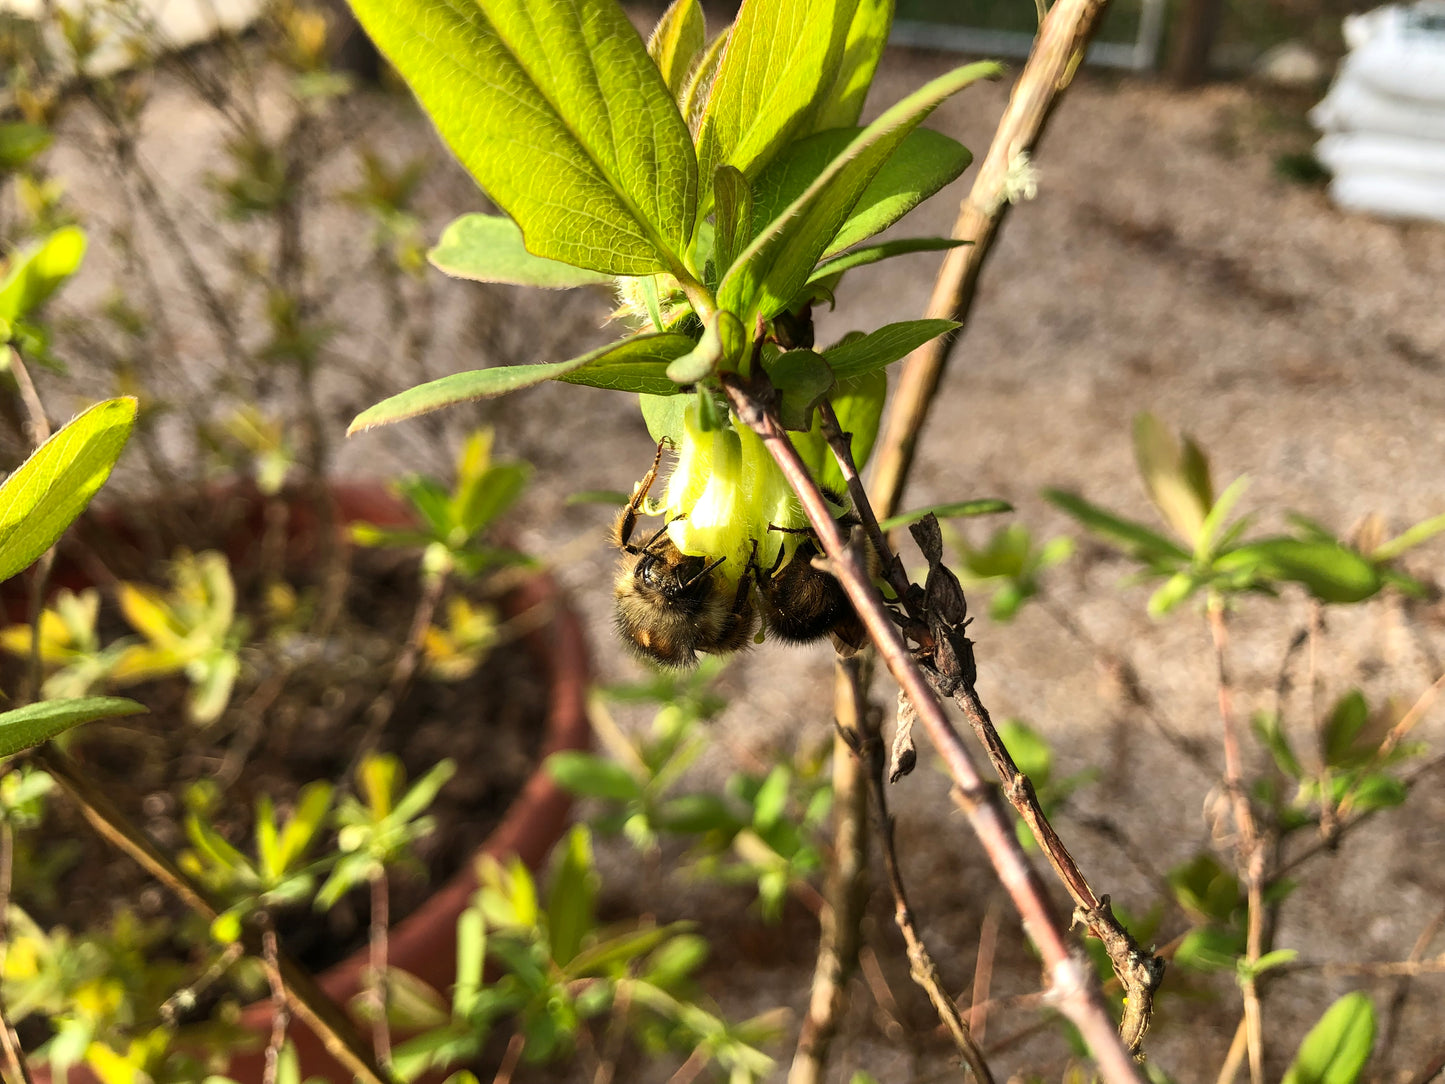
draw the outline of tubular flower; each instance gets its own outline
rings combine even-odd
[[[663,514],[668,523],[668,537],[684,555],[726,559],[716,573],[735,585],[754,561],[764,571],[787,563],[806,535],[809,524],[797,499],[760,438],[730,416],[726,426],[710,431],[703,428],[696,402],[686,409],[677,460],[666,488]],[[806,459],[815,458],[811,445],[821,443],[813,433],[793,435]]]

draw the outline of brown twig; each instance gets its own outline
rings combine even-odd
[[[976,959],[969,1017],[969,1028],[976,1042],[982,1044],[986,1035],[988,1005],[1000,922],[997,904],[991,902],[985,913],[979,932],[979,944]]]
[[[880,844],[886,876],[894,902],[894,920],[904,939],[913,980],[925,992],[960,1054],[980,1084],[993,1084],[994,1079],[985,1059],[953,999],[945,991],[935,961],[918,931],[898,863],[894,835],[895,822],[887,807],[883,746],[876,725],[869,725],[853,734],[856,758],[864,764],[876,808]]]
[[[1017,768],[976,691],[970,666],[962,666],[958,682],[949,682],[951,690],[934,680],[935,671],[925,671],[938,695],[951,695],[965,713],[1004,787],[1004,794],[1033,834],[1075,903],[1074,922],[1081,924],[1105,946],[1116,974],[1126,990],[1125,1011],[1119,1031],[1131,1053],[1139,1052],[1152,1015],[1153,995],[1163,977],[1163,962],[1142,948],[1115,917],[1107,897],[1095,893],[1041,807],[1031,781]],[[847,482],[854,506],[875,547],[897,597],[903,601],[914,626],[928,627],[918,600],[926,595],[909,585],[901,563],[880,529],[852,458],[849,435],[842,432],[831,406],[825,403],[820,408],[822,429]],[[911,725],[912,711],[907,704],[900,706],[899,734]]]
[[[832,767],[834,796],[834,843],[826,890],[826,901],[820,913],[820,938],[807,1015],[803,1022],[788,1077],[789,1084],[815,1084],[822,1079],[829,1049],[846,1003],[847,984],[857,966],[867,882],[867,816],[868,790],[864,764],[853,754],[846,735],[858,733],[869,711],[861,657],[839,657],[835,667],[835,735]]]
[[[1107,5],[1107,0],[1060,0],[1049,10],[967,198],[963,202],[951,236],[971,243],[949,251],[937,277],[926,316],[957,320],[965,326],[918,348],[905,363],[884,430],[880,436],[872,489],[874,507],[884,518],[896,512],[916,448],[951,351],[966,329],[978,278],[1009,207],[1007,196],[1009,178],[1024,154],[1032,152],[1059,97],[1067,85]]]
[[[1445,1047],[1442,1047],[1418,1073],[1411,1078],[1408,1084],[1432,1084],[1445,1070]]]
[[[1210,595],[1207,611],[1217,671],[1217,692],[1225,765],[1225,787],[1231,802],[1237,834],[1236,853],[1247,896],[1246,964],[1253,964],[1263,953],[1265,911],[1263,897],[1265,848],[1256,824],[1249,798],[1244,788],[1243,766],[1237,723],[1233,707],[1233,687],[1227,664],[1228,633],[1222,596]],[[1239,979],[1243,993],[1247,1051],[1252,1084],[1264,1084],[1262,1007],[1256,980],[1247,967]]]
[[[99,835],[140,865],[193,911],[210,921],[220,912],[195,883],[115,806],[108,796],[87,779],[82,769],[65,753],[49,742],[28,753],[32,761],[55,778]],[[290,1009],[320,1038],[328,1053],[365,1084],[389,1084],[385,1075],[373,1063],[370,1052],[345,1014],[306,971],[277,949],[278,971],[289,994]],[[261,946],[248,942],[248,950],[260,956]]]
[[[758,434],[799,499],[833,569],[880,655],[911,701],[956,785],[956,796],[1044,960],[1047,984],[1059,1008],[1078,1028],[1092,1050],[1105,1080],[1112,1084],[1141,1079],[1127,1049],[1116,1034],[1106,1006],[1084,962],[1072,955],[1062,926],[1054,916],[1042,883],[1025,857],[995,791],[983,782],[960,737],[907,646],[858,558],[847,545],[826,502],[776,416],[772,389],[744,383],[734,374],[725,374],[721,381],[739,419]]]
[[[371,908],[369,932],[369,966],[368,985],[376,1015],[372,1027],[373,1049],[377,1064],[386,1069],[390,1064],[392,1055],[388,1013],[390,998],[388,971],[388,958],[390,918],[389,882],[385,867],[377,869],[370,880]]]
[[[1395,984],[1385,1014],[1385,1022],[1382,1031],[1381,1050],[1394,1051],[1400,1022],[1412,989],[1411,976],[1401,976]],[[1445,908],[1437,912],[1420,932],[1407,959],[1421,960],[1436,936],[1445,925]]]
[[[278,940],[269,916],[265,916],[262,932],[262,960],[271,995],[273,1017],[264,1062],[263,1084],[276,1084],[278,1075],[280,1054],[285,1041],[290,1020],[288,992],[280,971]]]
[[[520,1031],[512,1035],[505,1049],[502,1062],[494,1078],[493,1084],[510,1084],[514,1073],[520,1061],[526,1042],[526,1036]]]

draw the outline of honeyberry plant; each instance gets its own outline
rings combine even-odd
[[[645,45],[615,0],[487,0],[459,6],[436,0],[352,0],[361,22],[406,80],[458,157],[504,215],[468,214],[450,225],[430,257],[444,272],[470,279],[558,289],[614,280],[629,335],[572,360],[458,373],[409,389],[364,411],[352,431],[554,380],[638,394],[652,436],[671,441],[679,457],[662,501],[671,539],[684,554],[726,559],[720,574],[735,582],[753,559],[765,568],[790,555],[807,520],[761,441],[720,404],[720,377],[765,378],[780,392],[779,413],[804,461],[823,487],[844,488],[819,426],[816,406],[826,398],[852,438],[854,459],[864,461],[876,435],[885,389],[884,367],[957,325],[945,320],[906,320],[814,351],[811,306],[829,301],[844,272],[894,255],[953,246],[947,238],[871,239],[963,172],[972,159],[965,147],[919,125],[943,100],[999,69],[991,63],[970,64],[938,77],[861,128],[857,122],[892,20],[888,0],[746,0],[734,25],[708,42],[699,0],[675,0]]]

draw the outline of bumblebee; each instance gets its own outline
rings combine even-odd
[[[756,629],[757,616],[751,599],[751,580],[745,572],[734,586],[716,571],[726,558],[711,559],[683,554],[668,536],[666,524],[639,547],[631,541],[649,491],[655,481],[664,447],[660,442],[653,465],[615,521],[611,538],[623,555],[614,583],[616,627],[625,642],[646,658],[666,666],[689,669],[697,664],[697,651],[719,654],[737,651],[746,645]]]
[[[758,590],[759,606],[766,631],[787,643],[809,643],[828,635],[834,638],[835,645],[850,652],[858,650],[866,640],[866,631],[836,576],[815,566],[814,561],[820,554],[816,541],[811,537],[797,547],[787,564],[766,571],[754,563],[753,571]],[[839,521],[847,524],[849,516]]]

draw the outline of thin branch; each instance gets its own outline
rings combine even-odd
[[[980,927],[969,1018],[969,1028],[976,1041],[981,1044],[984,1040],[986,1032],[988,1005],[1000,921],[997,904],[990,903]]]
[[[980,1084],[993,1084],[994,1079],[983,1054],[953,1000],[944,989],[936,964],[918,932],[898,863],[894,835],[895,822],[887,807],[884,758],[881,739],[875,726],[854,735],[859,743],[855,750],[858,760],[866,764],[867,775],[876,807],[880,842],[885,871],[894,901],[894,920],[906,944],[911,976],[918,986],[924,990],[962,1057]],[[900,710],[906,699],[900,692]]]
[[[830,1046],[846,1003],[847,983],[857,967],[867,883],[867,816],[868,790],[864,764],[852,752],[847,735],[859,733],[869,712],[861,657],[839,657],[835,667],[835,736],[832,767],[834,795],[834,844],[826,891],[826,902],[820,913],[820,938],[807,1015],[803,1022],[788,1078],[789,1084],[815,1084],[822,1079]]]
[[[390,996],[388,970],[388,960],[390,913],[389,882],[385,867],[379,867],[371,879],[371,911],[369,933],[369,968],[368,985],[376,1015],[372,1027],[373,1049],[377,1064],[384,1068],[389,1066],[392,1058],[389,1013]]]
[[[1420,1071],[1415,1076],[1411,1078],[1408,1084],[1432,1084],[1445,1070],[1445,1047],[1442,1047]]]
[[[1152,1015],[1153,995],[1163,978],[1163,962],[1142,948],[1115,917],[1107,896],[1097,896],[1044,812],[1032,784],[1018,768],[999,735],[975,689],[972,665],[960,665],[959,681],[944,689],[931,671],[926,674],[939,696],[951,694],[965,713],[1004,787],[1005,796],[1028,826],[1075,903],[1074,922],[1083,924],[1106,948],[1113,967],[1126,992],[1124,1017],[1119,1031],[1131,1053],[1140,1051]],[[822,429],[847,482],[854,506],[877,551],[896,596],[904,602],[913,626],[929,627],[918,599],[929,597],[909,585],[901,563],[877,523],[853,461],[849,435],[842,432],[830,404],[820,406]],[[899,734],[911,725],[912,715],[906,704],[899,713]],[[929,576],[930,592],[935,581],[932,567]]]
[[[1396,1049],[1395,1044],[1401,1019],[1412,989],[1411,976],[1402,976],[1396,982],[1386,1009],[1382,1038],[1381,1050],[1392,1051]],[[1436,936],[1445,925],[1445,908],[1438,911],[1424,927],[1416,939],[1408,958],[1413,961],[1422,959]]]
[[[278,1076],[280,1053],[285,1042],[290,1020],[288,991],[280,972],[278,943],[276,933],[268,915],[264,919],[262,934],[262,958],[266,976],[271,993],[272,1009],[272,1024],[264,1059],[263,1084],[276,1084]]]
[[[880,436],[872,489],[874,507],[884,518],[896,512],[916,448],[951,351],[966,329],[979,275],[1010,205],[1007,198],[1010,176],[1036,145],[1059,96],[1067,86],[1107,5],[1107,0],[1058,0],[1043,21],[1032,50],[953,229],[952,237],[971,243],[949,251],[937,277],[927,311],[928,317],[952,319],[965,325],[951,334],[933,340],[916,350],[904,365],[884,431]]]
[[[834,516],[776,416],[773,389],[744,384],[736,374],[726,374],[721,381],[740,420],[759,435],[800,501],[834,571],[878,651],[913,704],[956,785],[959,802],[1021,916],[1044,961],[1046,981],[1060,1010],[1073,1021],[1094,1053],[1105,1081],[1114,1084],[1141,1079],[1129,1053],[1116,1034],[1107,1008],[1084,962],[1072,954],[1063,928],[1054,916],[1044,886],[1024,855],[995,791],[982,780],[962,741],[907,646],[857,556],[847,546]]]
[[[1233,687],[1226,660],[1228,637],[1223,598],[1211,594],[1207,610],[1216,663],[1218,700],[1225,765],[1225,786],[1232,805],[1237,834],[1236,853],[1247,896],[1246,963],[1252,964],[1262,956],[1265,912],[1263,897],[1265,851],[1244,786],[1243,766],[1237,723],[1233,706]],[[1251,1084],[1264,1084],[1263,1018],[1257,983],[1251,970],[1247,969],[1240,978],[1244,1001],[1244,1017]]]

